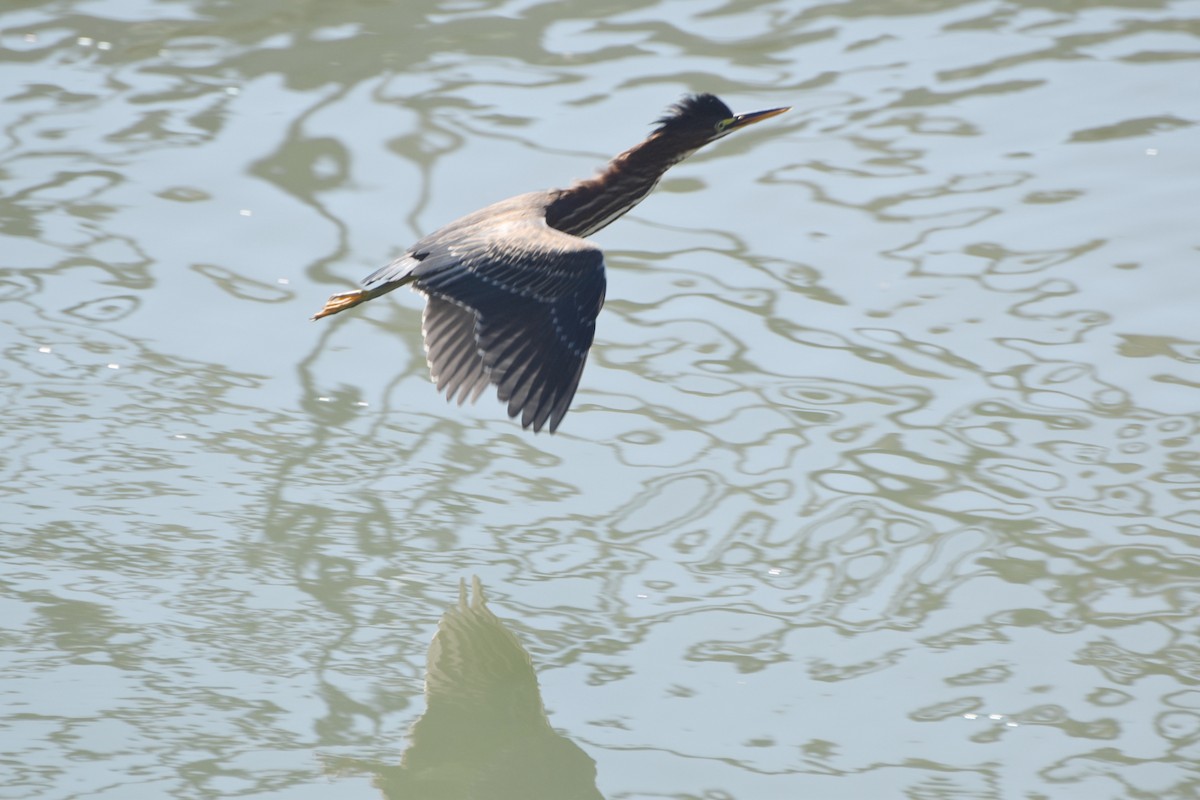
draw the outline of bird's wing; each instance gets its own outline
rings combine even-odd
[[[494,384],[511,417],[520,416],[522,426],[539,431],[546,425],[553,433],[566,413],[577,388],[594,335],[595,320],[603,304],[606,287],[602,252],[588,241],[548,228],[541,216],[493,221],[427,238],[414,247],[404,277],[428,298],[422,326],[432,378],[449,399],[475,399],[488,382]]]
[[[475,337],[476,314],[470,309],[435,295],[428,295],[423,315],[422,330],[432,378],[439,392],[444,392],[448,400],[456,400],[460,405],[468,399],[473,403],[490,382]]]

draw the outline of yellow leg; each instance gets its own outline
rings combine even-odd
[[[323,308],[310,318],[314,320],[337,313],[357,305],[374,296],[371,292],[364,290],[356,290],[354,291],[335,294],[327,300]]]

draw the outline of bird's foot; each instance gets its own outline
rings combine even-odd
[[[326,302],[323,308],[310,318],[314,320],[337,313],[354,306],[370,298],[370,293],[365,290],[357,290],[332,295]]]

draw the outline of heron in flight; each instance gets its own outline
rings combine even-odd
[[[421,239],[398,258],[365,278],[362,289],[332,295],[313,320],[335,314],[408,284],[426,297],[422,330],[432,381],[448,400],[474,401],[491,383],[513,419],[519,416],[522,428],[554,432],[566,414],[578,386],[595,330],[595,321],[604,302],[606,285],[603,252],[585,238],[604,228],[645,198],[668,169],[704,146],[737,130],[788,111],[788,106],[737,115],[712,93],[687,96],[668,110],[645,140],[613,158],[598,175],[565,188],[526,193],[491,205],[454,221]]]

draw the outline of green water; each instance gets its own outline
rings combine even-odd
[[[1200,510],[1200,368],[1195,67],[1200,3],[808,2],[152,2],[9,2],[0,13],[0,544],[0,798],[470,797],[466,779],[479,774],[489,796],[560,798],[1105,798],[1194,796],[1200,742]],[[738,111],[792,104],[793,112],[719,142],[673,170],[651,198],[595,239],[607,251],[608,298],[574,407],[555,437],[524,433],[488,395],[467,409],[446,405],[429,384],[420,341],[420,298],[403,291],[315,324],[307,316],[429,230],[504,196],[581,179],[642,137],[667,105],[690,91],[714,91]],[[454,634],[460,581],[477,575],[490,601],[476,634]],[[446,713],[425,702],[427,657],[439,620],[454,657],[429,673]]]

